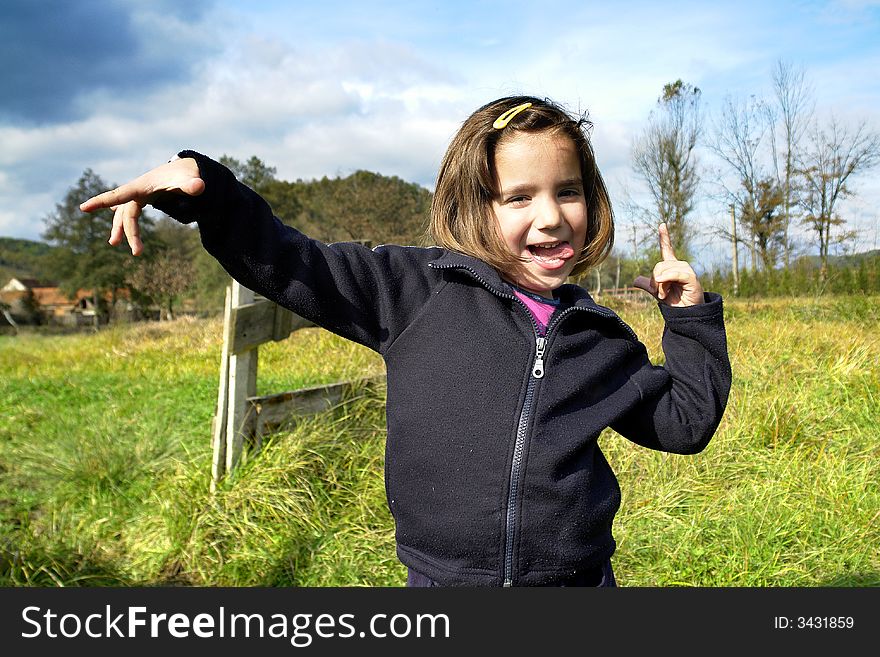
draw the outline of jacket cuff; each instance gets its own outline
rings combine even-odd
[[[230,189],[235,189],[229,183],[235,181],[235,176],[227,167],[196,151],[186,149],[179,152],[176,157],[183,158],[190,157],[196,160],[200,177],[205,183],[205,190],[199,196],[190,196],[183,194],[167,194],[153,203],[154,207],[184,224],[211,219],[220,215],[222,210],[229,207],[229,199],[224,198]]]
[[[704,292],[704,303],[683,307],[673,307],[658,301],[658,306],[665,321],[672,322],[679,320],[713,318],[717,315],[723,315],[723,300],[720,294],[711,292]]]

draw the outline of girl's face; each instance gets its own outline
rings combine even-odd
[[[526,260],[518,271],[509,273],[509,277],[516,285],[552,299],[552,290],[562,285],[576,264],[586,241],[587,210],[579,159],[574,143],[567,136],[543,133],[520,133],[498,146],[495,155],[495,164],[500,193],[491,203],[503,241],[512,253]]]

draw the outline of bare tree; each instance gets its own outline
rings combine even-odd
[[[747,101],[735,101],[730,98],[725,100],[709,146],[728,166],[735,176],[736,184],[731,187],[725,184],[722,177],[721,183],[730,202],[734,207],[745,232],[744,238],[752,254],[752,267],[755,271],[759,258],[764,270],[771,270],[776,262],[780,246],[784,246],[784,224],[779,209],[783,201],[782,193],[768,165],[770,152],[772,148],[771,115],[765,103],[753,97]]]
[[[782,239],[785,267],[790,265],[792,251],[789,230],[792,212],[796,205],[796,185],[795,181],[799,149],[813,112],[812,92],[806,80],[803,69],[795,68],[789,63],[779,60],[773,73],[773,87],[781,130],[781,135],[777,136],[775,126],[771,122],[773,154],[777,184],[782,197],[781,216],[783,227],[783,235]]]
[[[623,257],[630,260],[637,269],[641,270],[650,260],[653,265],[654,250],[657,250],[657,226],[655,213],[641,205],[633,196],[629,189],[625,185],[620,199],[616,205],[616,214],[619,218],[615,218],[616,233],[620,236],[615,243],[620,245]]]
[[[666,222],[669,227],[674,249],[680,258],[686,258],[689,253],[689,242],[691,231],[687,218],[693,209],[699,180],[697,159],[694,151],[701,134],[700,89],[679,80],[665,85],[656,110],[651,114],[647,127],[634,144],[632,158],[634,171],[646,182],[652,201],[651,214],[660,222]]]
[[[135,266],[127,278],[128,284],[163,307],[168,320],[174,320],[173,307],[175,298],[182,294],[193,283],[194,273],[194,267],[190,261],[180,257],[179,253],[166,249],[152,260],[144,261]],[[160,309],[160,321],[162,315]]]
[[[826,128],[822,129],[816,121],[808,136],[808,147],[803,154],[798,172],[803,176],[804,186],[801,203],[806,213],[804,223],[815,232],[821,261],[821,279],[826,281],[829,246],[832,241],[832,227],[844,225],[845,220],[835,212],[838,201],[854,194],[849,183],[852,178],[880,163],[880,135],[868,129],[864,121],[853,128],[846,128],[833,115]]]

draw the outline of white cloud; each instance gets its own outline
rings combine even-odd
[[[163,161],[182,147],[195,147],[211,155],[258,156],[277,168],[280,176],[291,179],[316,177],[365,168],[431,184],[433,177],[425,163],[435,167],[447,139],[456,128],[446,105],[457,94],[447,85],[445,94],[429,80],[434,67],[398,46],[373,47],[372,58],[365,58],[365,45],[341,46],[330,52],[306,52],[280,43],[250,38],[245,47],[227,52],[222,59],[202,67],[194,80],[137,97],[91,95],[94,114],[82,121],[37,127],[0,127],[0,167],[17,180],[16,189],[0,188],[0,207],[13,207],[2,228],[6,234],[36,238],[35,203],[22,201],[22,196],[59,199],[87,166],[110,182],[122,182]]]

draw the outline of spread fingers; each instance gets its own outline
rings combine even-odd
[[[122,222],[124,231],[133,256],[137,256],[141,254],[143,250],[143,246],[140,237],[140,233],[138,220],[140,216],[142,207],[136,201],[130,201],[122,206],[123,210]]]
[[[115,246],[120,245],[123,231],[123,218],[124,206],[120,205],[112,208],[114,213],[111,230],[108,242],[110,245]]]

